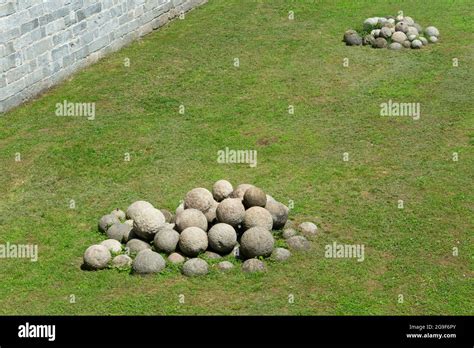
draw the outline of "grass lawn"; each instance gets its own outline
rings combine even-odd
[[[39,244],[39,262],[20,259],[0,259],[0,314],[78,314],[145,315],[178,314],[393,315],[474,314],[473,159],[474,132],[473,103],[473,36],[472,1],[389,1],[381,0],[267,1],[213,0],[201,7],[79,73],[42,96],[0,116],[0,243]],[[154,277],[138,277],[114,270],[91,272],[79,270],[85,248],[106,238],[97,231],[97,220],[115,207],[125,208],[139,198],[173,211],[188,190],[194,187],[209,187],[221,177],[233,182],[257,184],[281,202],[295,201],[289,217],[296,222],[308,220],[318,222],[321,232],[312,242],[311,252],[295,254],[286,264],[269,263],[267,274],[245,275],[237,268],[225,275],[213,270],[207,277],[187,279],[176,268]],[[341,41],[345,29],[359,28],[366,17],[396,14],[400,9],[423,25],[437,25],[442,35],[440,43],[417,50],[395,51],[345,46]],[[225,148],[258,150],[258,166],[217,163],[217,151]],[[380,116],[380,104],[389,101],[421,103],[421,119]],[[365,245],[365,260],[324,258],[325,245],[333,242]],[[54,116],[56,102],[96,102],[96,118]],[[287,20],[290,9],[295,12],[295,20]],[[68,208],[71,198],[76,202],[76,209]],[[295,114],[288,114],[288,105],[294,105]],[[186,107],[184,116],[178,112],[180,104]],[[234,58],[240,58],[240,67],[233,66]],[[343,58],[349,58],[349,67],[343,67]],[[452,58],[458,58],[459,67],[453,67]],[[21,153],[21,162],[15,162],[15,153]],[[124,161],[124,153],[130,153],[131,161]],[[401,198],[405,208],[396,206]],[[451,160],[455,151],[460,160]],[[347,151],[350,161],[342,161]],[[123,66],[127,57],[131,66]],[[295,303],[287,301],[291,293]]]

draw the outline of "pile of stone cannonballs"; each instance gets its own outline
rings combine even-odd
[[[352,29],[345,32],[343,41],[348,45],[369,45],[375,48],[388,48],[394,50],[398,50],[405,48],[419,49],[429,44],[438,42],[440,33],[438,29],[433,26],[429,26],[424,29],[409,16],[400,15],[396,16],[377,17],[367,18],[363,23],[363,29],[360,33]]]
[[[288,220],[289,209],[284,205],[265,193],[261,188],[248,184],[241,184],[234,189],[231,183],[225,180],[219,180],[213,185],[212,192],[204,188],[194,188],[188,192],[174,214],[164,209],[157,209],[151,203],[144,201],[135,201],[124,211],[116,209],[100,218],[98,226],[100,231],[106,234],[108,239],[90,247],[85,251],[83,268],[89,270],[112,268],[128,270],[135,274],[152,274],[161,272],[170,264],[178,265],[185,276],[195,276],[207,274],[211,266],[225,272],[240,264],[243,272],[260,272],[266,270],[265,259],[284,261],[292,255],[290,251],[309,250],[310,243],[307,237],[316,236],[318,229],[313,222],[304,222],[294,227],[292,222]],[[281,238],[278,244],[289,248],[276,247],[276,241]],[[205,260],[213,260],[212,266]]]

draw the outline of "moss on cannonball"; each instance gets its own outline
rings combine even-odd
[[[274,239],[272,234],[266,229],[261,227],[254,227],[247,230],[242,236],[240,242],[240,253],[247,258],[252,258],[261,256],[266,257],[270,256],[273,250],[274,243]]]
[[[196,256],[206,250],[208,246],[208,239],[207,235],[205,231],[197,227],[189,227],[181,232],[179,242],[179,248],[184,255],[189,256]]]
[[[265,208],[269,211],[272,216],[273,222],[273,229],[280,229],[284,227],[287,221],[289,209],[283,204],[279,202],[275,201],[267,201]]]
[[[234,227],[235,227],[242,223],[245,213],[245,208],[239,198],[227,198],[222,201],[217,208],[216,213],[218,222],[226,223]]]
[[[133,220],[136,213],[142,210],[150,208],[154,208],[154,206],[150,203],[146,201],[136,201],[129,206],[126,211],[126,218],[129,219]]]
[[[243,203],[246,208],[255,207],[253,206],[265,207],[267,200],[267,198],[265,192],[261,189],[257,187],[249,187],[251,188],[247,189],[244,195],[243,199]]]
[[[207,232],[208,225],[208,221],[204,213],[199,210],[195,209],[186,209],[178,215],[177,214],[176,221],[176,227],[178,231],[182,231],[189,227],[197,227]]]
[[[157,232],[154,238],[154,242],[153,244],[156,250],[162,252],[169,254],[175,251],[180,237],[179,233],[173,229],[165,228]]]
[[[209,245],[215,251],[222,254],[231,252],[237,243],[237,235],[235,229],[231,225],[224,223],[218,223],[211,228],[208,233]]]
[[[214,199],[218,202],[222,201],[224,199],[229,197],[233,191],[233,187],[231,183],[229,181],[225,180],[219,180],[213,184],[212,192]]]
[[[134,260],[132,265],[133,273],[138,274],[147,274],[158,273],[166,267],[166,263],[161,255],[151,250],[147,249],[139,252]]]
[[[239,184],[234,190],[230,196],[230,198],[237,198],[241,200],[243,200],[245,193],[249,188],[254,187],[254,185],[248,184]]]
[[[152,208],[145,208],[147,209],[140,210],[136,213],[133,220],[134,222],[133,229],[136,234],[141,238],[147,241],[153,240],[154,236],[158,231],[165,223],[165,218],[163,214],[158,209]]]
[[[268,210],[259,206],[255,206],[246,210],[243,222],[244,227],[247,229],[254,227],[261,227],[267,230],[272,230],[273,220],[272,216]]]
[[[92,270],[97,270],[107,268],[108,264],[111,259],[111,254],[109,250],[106,246],[102,245],[93,245],[88,247],[85,252],[83,257],[84,265],[87,269]]]
[[[190,209],[190,208],[199,210],[203,212],[207,211],[211,206],[213,204],[214,200],[212,193],[208,190],[204,188],[194,188],[186,194],[184,202],[184,209]]]
[[[108,229],[111,226],[116,223],[120,223],[120,221],[116,216],[111,214],[107,214],[107,215],[102,216],[99,221],[98,226],[100,231],[105,233]]]

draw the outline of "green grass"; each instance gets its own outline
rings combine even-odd
[[[0,314],[102,314],[121,315],[188,314],[391,315],[473,314],[473,156],[474,134],[472,86],[474,87],[471,1],[362,1],[213,1],[79,73],[42,96],[0,117],[0,242],[39,244],[39,262],[16,259],[0,259]],[[294,200],[293,221],[317,220],[322,232],[313,242],[311,252],[295,254],[286,264],[269,262],[267,274],[245,275],[237,268],[224,275],[213,269],[208,277],[197,279],[184,278],[175,267],[158,276],[138,277],[117,271],[84,272],[80,268],[85,247],[105,239],[96,229],[99,217],[117,207],[124,209],[134,200],[143,199],[173,211],[189,189],[200,186],[209,188],[219,178],[258,185],[281,201]],[[400,9],[423,25],[437,25],[442,35],[441,43],[418,50],[394,51],[345,46],[341,41],[345,29],[358,28],[366,17],[395,14]],[[365,262],[324,258],[324,246],[333,242],[365,244]],[[421,119],[379,116],[379,104],[388,100],[421,103]],[[217,151],[226,148],[258,150],[258,167],[216,163]],[[96,103],[96,120],[55,116],[55,104],[63,101]],[[296,114],[288,116],[287,107],[294,104]],[[295,21],[288,21],[288,10],[295,11]],[[404,199],[405,209],[397,209],[397,200]],[[186,106],[185,116],[178,113],[180,103]],[[69,200],[74,199],[78,208],[69,210]],[[459,152],[459,162],[451,161],[452,153]],[[21,152],[22,162],[13,161],[16,152]],[[233,58],[240,58],[240,69],[233,66]],[[452,67],[452,58],[459,58],[459,68]],[[343,152],[349,152],[350,162],[342,161]],[[126,152],[131,153],[131,162],[122,161]],[[452,256],[452,247],[459,247],[459,256]],[[123,67],[124,58],[130,58],[130,67]],[[70,294],[75,294],[76,304],[69,303]],[[343,67],[343,58],[349,58],[350,66]],[[404,303],[397,303],[399,293],[404,295]],[[288,304],[289,293],[296,299]],[[186,303],[178,302],[182,293]]]

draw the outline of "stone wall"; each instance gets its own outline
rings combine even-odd
[[[4,112],[54,85],[79,69],[96,61],[104,55],[117,50],[137,38],[150,32],[190,9],[208,0],[102,0],[98,1],[84,0],[17,0],[5,2],[0,0],[0,112]]]

